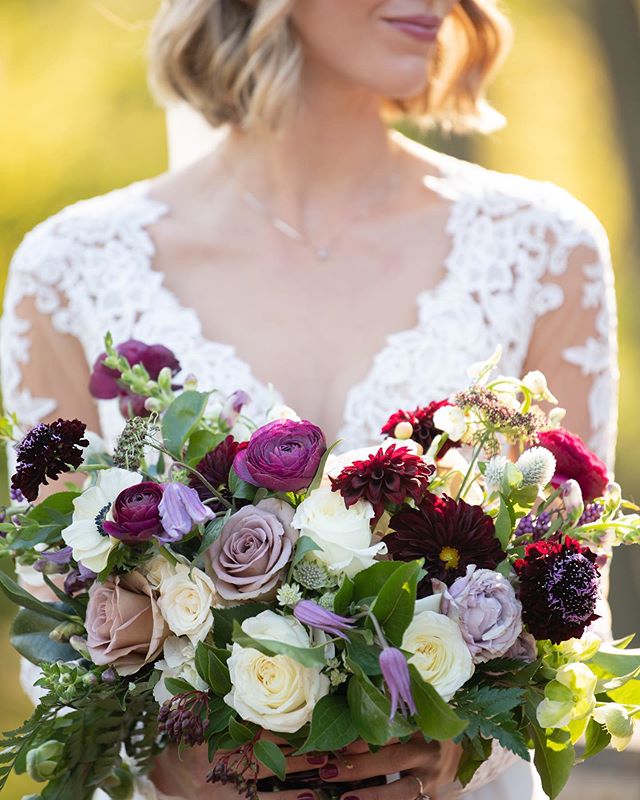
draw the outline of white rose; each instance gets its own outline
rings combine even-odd
[[[100,572],[106,567],[110,551],[120,542],[101,531],[100,519],[111,519],[110,508],[122,490],[143,482],[142,474],[117,468],[111,468],[98,473],[96,484],[83,491],[73,502],[74,508],[71,525],[62,531],[62,537],[66,544],[72,547],[73,558],[95,573]]]
[[[414,654],[407,661],[415,666],[425,682],[430,683],[445,701],[450,700],[458,689],[470,679],[474,672],[472,658],[457,624],[452,620],[441,614],[428,610],[424,610],[416,614],[403,636],[402,649]]]
[[[168,559],[161,555],[156,555],[141,567],[142,572],[153,589],[158,590],[164,580],[174,575],[175,571],[174,567]]]
[[[345,573],[351,577],[374,563],[376,556],[388,552],[385,543],[372,544],[372,536],[370,522],[374,515],[373,507],[366,501],[361,500],[347,509],[343,498],[338,492],[334,492],[328,487],[320,487],[312,492],[298,507],[291,525],[300,531],[301,535],[309,536],[322,549],[313,552],[313,557],[327,565],[330,570]]]
[[[195,665],[195,646],[186,638],[181,638],[173,636],[166,639],[163,646],[163,652],[164,658],[155,664],[155,668],[161,672],[160,680],[156,684],[153,690],[154,699],[161,705],[172,697],[165,685],[165,678],[178,678],[186,681],[198,691],[207,691],[208,687],[197,672]]]
[[[175,573],[163,580],[160,586],[159,608],[171,631],[179,636],[187,636],[193,645],[203,640],[211,629],[213,622],[211,608],[218,600],[213,581],[201,570],[178,564],[175,568]]]
[[[315,705],[329,690],[329,679],[317,668],[305,667],[287,655],[267,656],[252,648],[244,648],[234,643],[228,663],[232,689],[224,698],[225,702],[237,711],[242,718],[274,732],[293,733],[310,721]],[[255,617],[249,618],[242,623],[242,629],[251,637],[257,639],[269,639],[304,648],[313,646],[305,629],[294,617],[283,617],[271,611],[264,611]]]

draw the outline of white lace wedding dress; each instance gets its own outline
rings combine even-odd
[[[579,338],[569,336],[559,358],[580,377],[588,394],[591,446],[611,464],[615,436],[617,376],[613,287],[607,239],[601,226],[586,208],[557,186],[495,172],[442,155],[436,157],[440,176],[428,185],[452,201],[447,230],[452,243],[444,277],[434,289],[417,293],[417,320],[414,328],[391,334],[363,381],[349,390],[340,434],[347,449],[377,441],[380,428],[391,411],[441,398],[465,384],[467,366],[490,355],[499,343],[504,347],[502,370],[508,374],[521,374],[536,321],[566,304],[567,325]],[[154,247],[147,228],[172,210],[148,196],[148,180],[72,205],[42,223],[27,235],[13,258],[6,292],[1,345],[2,383],[6,408],[15,412],[25,425],[32,425],[56,411],[54,386],[49,396],[34,396],[23,374],[30,357],[30,324],[19,315],[22,301],[33,299],[38,312],[51,318],[56,330],[75,336],[90,365],[102,350],[104,332],[110,329],[116,342],[136,338],[151,343],[162,342],[176,353],[186,373],[196,373],[203,388],[217,388],[227,393],[242,388],[253,398],[249,413],[259,418],[279,395],[255,379],[249,364],[239,359],[230,343],[207,341],[195,310],[184,307],[163,283],[163,275],[153,267]],[[464,796],[470,800],[522,800],[542,794],[526,763],[509,759],[499,752],[482,769]],[[112,443],[122,425],[115,401],[103,401],[98,406],[103,435]],[[584,247],[590,256],[579,268],[579,294],[568,303],[566,292],[571,253]],[[141,779],[136,800],[158,798],[149,782]]]

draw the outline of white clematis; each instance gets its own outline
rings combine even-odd
[[[110,551],[118,544],[118,540],[111,537],[104,533],[99,526],[100,518],[111,519],[110,508],[122,490],[143,482],[143,475],[118,468],[111,468],[98,473],[96,484],[85,490],[73,501],[74,509],[71,525],[62,531],[62,537],[66,544],[72,547],[72,558],[97,574],[106,567]]]

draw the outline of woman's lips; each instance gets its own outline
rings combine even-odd
[[[386,18],[383,20],[397,30],[420,41],[433,41],[437,38],[442,19],[434,16],[416,16],[414,17]]]

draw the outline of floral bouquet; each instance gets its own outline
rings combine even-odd
[[[40,699],[32,718],[5,736],[0,755],[0,789],[12,768],[42,782],[41,798],[89,798],[98,787],[114,798],[130,798],[136,778],[165,745],[208,747],[209,782],[235,783],[239,792],[255,798],[259,773],[273,775],[271,786],[286,781],[284,753],[331,753],[362,739],[372,748],[414,736],[460,743],[459,781],[466,786],[496,744],[535,765],[550,798],[558,796],[578,758],[591,757],[610,744],[620,750],[629,743],[640,708],[640,651],[627,649],[632,638],[606,644],[589,629],[596,620],[601,574],[611,546],[639,541],[640,517],[608,477],[604,464],[575,436],[560,426],[561,409],[544,412],[538,403],[555,404],[541,372],[519,379],[494,375],[500,354],[470,369],[470,387],[443,401],[391,415],[376,446],[336,455],[318,427],[280,406],[258,428],[242,413],[248,399],[241,391],[226,399],[198,389],[195,378],[176,386],[179,364],[168,349],[132,341],[115,348],[109,337],[94,369],[90,386],[94,396],[118,399],[127,422],[112,454],[91,445],[79,420],[39,424],[16,444],[17,468],[12,480],[12,505],[3,511],[1,547],[28,585],[39,574],[47,601],[0,573],[0,588],[20,609],[11,630],[17,652],[40,667]],[[37,503],[41,486],[65,472],[85,477]],[[8,416],[0,429],[6,440],[16,441],[17,420]]]

